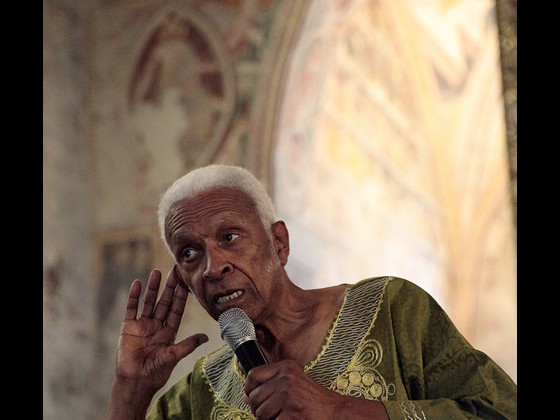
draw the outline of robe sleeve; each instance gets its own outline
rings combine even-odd
[[[210,389],[203,373],[203,364],[204,356],[196,361],[191,372],[181,378],[166,391],[155,400],[146,419],[149,420],[181,420],[210,418],[213,407],[214,399]]]
[[[159,397],[156,400],[153,404],[145,420],[176,420],[183,419],[187,420],[191,418],[190,389],[190,382],[192,377],[192,373],[189,373],[186,377],[182,378]]]
[[[393,331],[397,356],[408,400],[383,401],[391,419],[444,419],[449,420],[471,418],[494,419],[517,419],[517,386],[502,368],[486,354],[476,349],[465,339],[439,304],[424,290],[411,282],[401,279],[402,281],[391,282],[385,298]]]

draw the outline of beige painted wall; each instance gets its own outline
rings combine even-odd
[[[444,2],[395,0],[384,2],[357,0],[349,2],[315,1],[294,51],[282,106],[274,159],[275,199],[281,216],[292,226],[293,252],[290,265],[302,284],[309,287],[352,281],[370,276],[389,274],[408,278],[423,287],[439,300],[468,340],[495,358],[514,379],[517,373],[516,292],[516,258],[511,204],[497,30],[493,1],[485,0]]]

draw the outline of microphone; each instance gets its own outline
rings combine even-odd
[[[221,332],[221,337],[234,351],[246,373],[247,373],[254,367],[268,363],[256,339],[256,335],[253,322],[241,308],[234,307],[222,313],[219,317],[218,321]]]

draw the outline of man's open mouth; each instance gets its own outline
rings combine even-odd
[[[230,301],[239,297],[244,293],[241,289],[230,294],[224,296],[220,296],[215,299],[216,303],[221,304]]]

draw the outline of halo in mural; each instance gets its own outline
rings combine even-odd
[[[211,161],[221,147],[233,115],[235,104],[235,95],[233,67],[230,63],[220,36],[206,16],[191,9],[180,10],[169,8],[161,10],[146,29],[136,54],[127,90],[128,109],[136,144],[143,144],[152,155],[162,152],[160,146],[167,147],[170,153],[176,152],[181,156],[183,167],[176,170],[182,171]],[[172,142],[171,148],[164,146],[161,142]]]

